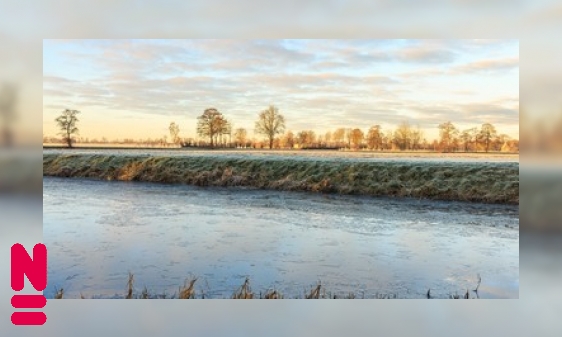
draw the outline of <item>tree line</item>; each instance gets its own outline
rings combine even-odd
[[[185,147],[223,148],[292,149],[336,149],[386,151],[424,151],[447,152],[489,152],[494,151],[519,152],[519,141],[497,131],[494,125],[485,123],[477,127],[461,130],[449,121],[437,125],[439,132],[439,139],[428,141],[420,127],[413,127],[405,120],[393,130],[384,130],[377,123],[367,129],[355,128],[338,128],[319,135],[314,130],[304,130],[297,132],[286,130],[285,119],[277,107],[272,105],[258,114],[254,127],[254,134],[262,138],[250,137],[247,128],[234,128],[232,122],[215,108],[207,108],[197,118],[196,132],[200,139],[180,138],[180,126],[172,121],[168,128],[171,143]],[[56,120],[64,143],[71,147],[77,139],[78,130],[77,125],[79,111],[66,109]],[[112,141],[124,144],[136,143],[157,146],[165,146],[169,143],[166,135],[159,139]],[[89,142],[82,138],[82,142]]]
[[[244,128],[233,129],[231,123],[215,108],[206,109],[202,115],[198,117],[197,134],[203,138],[209,138],[208,142],[195,142],[192,138],[182,145],[187,146],[233,147],[281,149],[320,149],[385,150],[414,151],[421,150],[443,152],[486,152],[495,151],[518,152],[519,141],[504,134],[500,134],[492,124],[486,122],[480,126],[464,130],[458,129],[452,122],[448,121],[438,125],[440,139],[429,142],[420,128],[410,126],[408,122],[403,122],[394,130],[383,131],[380,125],[374,125],[365,131],[359,128],[340,128],[321,134],[317,134],[312,130],[305,130],[295,133],[289,130],[285,133],[285,119],[276,106],[271,106],[259,113],[254,130],[255,134],[263,136],[265,140],[248,139],[248,131]],[[172,138],[178,139],[175,133]]]

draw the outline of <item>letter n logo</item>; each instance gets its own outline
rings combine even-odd
[[[11,247],[11,286],[12,290],[19,292],[24,289],[24,277],[26,276],[36,291],[41,292],[46,288],[47,282],[47,250],[44,244],[39,243],[34,246],[32,259],[21,244],[17,243]],[[43,294],[31,295],[21,295],[17,294],[12,297],[11,302],[12,306],[17,309],[43,308],[46,304],[46,299]],[[14,325],[43,325],[47,319],[45,313],[41,312],[14,312],[11,317],[11,320]]]

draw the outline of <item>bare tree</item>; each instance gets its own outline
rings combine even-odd
[[[500,135],[496,137],[494,143],[493,141],[495,151],[501,151],[502,147],[503,149],[504,144],[508,143],[511,139],[511,137],[505,134],[500,134]]]
[[[472,129],[468,129],[461,132],[460,136],[459,136],[463,143],[464,152],[468,152],[470,148],[471,143],[473,143],[475,139],[475,136],[477,132],[476,128],[470,128]]]
[[[350,150],[351,149],[352,139],[352,133],[353,129],[351,128],[347,128],[345,131],[345,136],[347,140],[347,146]]]
[[[495,128],[492,124],[488,123],[484,123],[486,124],[483,124],[477,138],[478,138],[479,142],[483,143],[485,147],[485,151],[488,152],[491,144],[495,139],[497,136],[497,132]]]
[[[379,150],[382,146],[382,136],[381,129],[380,125],[373,125],[369,130],[366,137],[367,143],[368,148],[372,150],[375,149]]]
[[[388,131],[385,135],[385,133],[381,131],[381,149],[383,150],[387,150],[392,146],[390,145],[392,142],[392,131]]]
[[[69,148],[73,148],[72,147],[73,140],[71,136],[79,134],[79,130],[76,126],[78,121],[77,115],[81,112],[77,110],[64,109],[60,116],[55,119],[58,126],[61,131],[59,134],[63,137],[63,142],[65,142]]]
[[[339,129],[335,130],[332,136],[333,140],[336,144],[337,147],[341,147],[341,144],[344,140],[346,130],[343,128],[337,128]]]
[[[421,147],[423,150],[427,150],[429,148],[429,144],[426,138],[423,138],[422,142],[421,143]]]
[[[401,150],[405,150],[410,149],[410,143],[411,129],[408,122],[402,122],[397,128],[394,133],[393,138],[393,140],[396,146]]]
[[[328,133],[327,131],[324,137],[326,144],[327,147],[329,147],[332,140],[332,134],[329,130]]]
[[[349,138],[351,143],[353,147],[353,148],[357,149],[360,148],[364,138],[364,133],[360,129],[356,128],[350,131]]]
[[[440,129],[441,144],[446,152],[450,151],[455,139],[455,137],[458,133],[458,131],[454,125],[449,121],[438,125],[439,131]]]
[[[237,128],[234,134],[236,146],[245,146],[247,137],[247,130],[244,128]]]
[[[301,148],[310,147],[315,143],[316,137],[315,133],[311,130],[306,130],[299,133],[298,132],[297,139],[298,143]]]
[[[216,137],[223,132],[224,132],[227,122],[223,115],[217,109],[213,108],[207,108],[201,116],[198,117],[197,132],[199,136],[204,137],[208,137],[210,141],[210,146],[214,148]]]
[[[410,132],[410,137],[411,149],[415,150],[419,149],[421,145],[422,139],[424,135],[423,131],[420,129],[419,124],[416,129],[411,129]]]
[[[316,138],[316,145],[321,148],[322,147],[324,146],[324,138],[322,134],[319,134]]]
[[[224,145],[226,141],[224,137],[222,137],[228,135],[229,138],[227,142],[231,143],[232,129],[232,124],[227,120],[223,118],[222,118],[219,123],[220,125],[218,134],[220,137],[220,141],[222,145]]]
[[[269,140],[269,148],[272,149],[275,136],[284,132],[285,126],[285,119],[283,115],[279,114],[278,108],[272,105],[269,108],[263,111],[259,115],[258,120],[255,124],[255,132],[262,135],[266,136]]]
[[[292,131],[288,131],[281,139],[280,144],[281,147],[286,148],[294,148],[295,140]]]
[[[513,152],[518,153],[519,151],[519,140],[515,139],[509,139],[511,140],[507,140],[502,146],[501,151],[504,152]]]
[[[180,140],[179,135],[180,130],[178,125],[174,122],[171,122],[169,126],[169,130],[171,138],[173,143],[178,144]]]

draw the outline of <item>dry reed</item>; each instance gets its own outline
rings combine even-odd
[[[189,280],[186,279],[183,286],[179,287],[179,293],[169,296],[165,293],[159,294],[150,294],[146,286],[139,295],[134,295],[134,274],[128,273],[127,292],[123,297],[117,297],[115,298],[136,299],[154,299],[158,298],[163,299],[167,298],[188,299],[196,299],[196,293],[195,285],[198,278],[194,277]],[[232,295],[231,299],[283,299],[285,298],[277,289],[270,289],[258,296],[251,290],[249,277],[246,277],[244,282]],[[350,292],[342,296],[326,292],[326,288],[319,283],[308,292],[304,292],[304,299],[352,299],[365,298],[364,291],[362,297],[358,297],[354,292]],[[377,293],[371,298],[378,299],[396,299],[399,297],[395,294],[383,294]],[[470,293],[468,289],[462,296],[457,293],[449,295],[448,298],[453,299],[470,299]],[[63,288],[58,289],[55,287],[54,299],[62,299],[64,292]],[[478,289],[481,283],[481,278],[479,274],[476,289],[472,290],[476,295],[475,299],[479,299],[478,293]],[[419,297],[430,299],[434,298],[429,288],[425,297]],[[202,292],[199,298],[203,299],[212,297],[206,297],[204,292]],[[80,292],[80,299],[87,298]]]

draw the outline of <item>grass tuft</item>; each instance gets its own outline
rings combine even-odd
[[[129,273],[128,280],[127,284],[128,290],[126,297],[126,299],[132,299],[133,297],[133,291],[134,277],[132,273],[130,271]]]
[[[189,280],[189,286],[187,286],[188,280],[187,282],[187,278],[183,287],[180,287],[179,294],[179,298],[182,299],[193,299],[195,295],[194,285],[197,280],[197,278],[193,278],[190,282]]]
[[[307,296],[306,294],[306,299],[319,299],[320,297],[321,284],[319,283],[316,287],[312,289],[310,293]]]
[[[64,291],[64,289],[63,288],[57,289],[55,286],[55,294],[54,299],[63,299]]]
[[[254,295],[250,288],[249,279],[247,276],[242,286],[234,293],[232,298],[235,299],[253,299]]]

